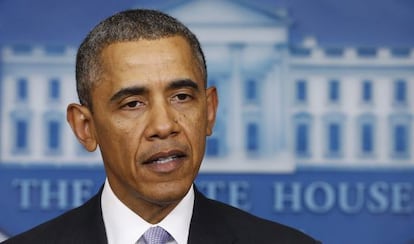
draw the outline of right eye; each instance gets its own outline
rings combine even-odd
[[[127,109],[136,109],[144,105],[145,104],[139,101],[133,100],[135,101],[131,101],[126,103],[122,106],[122,108]]]

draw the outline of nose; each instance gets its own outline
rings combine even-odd
[[[179,127],[174,113],[173,108],[169,107],[167,102],[160,102],[154,103],[151,107],[149,113],[149,117],[147,126],[146,131],[146,136],[149,140],[160,139],[165,139],[171,136],[178,134]]]

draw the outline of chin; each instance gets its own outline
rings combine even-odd
[[[171,203],[173,203],[181,200],[186,195],[188,191],[191,186],[191,184],[187,185],[165,184],[167,185],[164,185],[159,188],[153,193],[155,197],[154,198],[158,199],[159,202],[162,202],[166,204]]]

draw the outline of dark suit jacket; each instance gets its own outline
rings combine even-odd
[[[240,210],[216,201],[205,198],[198,190],[195,190],[195,202],[190,227],[188,244],[212,244],[237,243],[241,244],[278,243],[304,244],[311,243],[318,243],[310,237],[292,228],[276,223],[261,219]],[[83,205],[60,216],[12,238],[4,242],[4,244],[53,244],[103,244],[107,243],[105,229],[102,216],[100,200],[102,196],[100,192]]]

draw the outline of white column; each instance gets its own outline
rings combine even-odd
[[[275,54],[273,70],[274,75],[272,83],[272,92],[274,93],[273,102],[277,105],[273,108],[275,116],[274,125],[276,135],[276,139],[273,145],[273,149],[276,153],[288,151],[288,137],[290,129],[288,125],[291,115],[288,111],[288,104],[289,92],[287,72],[286,61],[286,51],[285,47],[275,47]]]
[[[243,92],[242,85],[241,65],[242,61],[242,52],[244,48],[243,44],[231,44],[229,48],[230,48],[231,61],[231,67],[230,88],[231,94],[227,94],[231,97],[231,105],[229,106],[229,110],[230,114],[228,124],[229,132],[229,148],[230,156],[232,160],[238,160],[243,159],[244,151],[244,145],[246,141],[245,132],[243,128],[242,119],[242,96]]]
[[[271,132],[271,137],[272,135],[270,152],[271,162],[281,169],[291,170],[295,167],[292,153],[290,147],[291,124],[290,122],[291,118],[291,114],[289,108],[289,88],[288,79],[289,81],[287,66],[288,58],[286,46],[276,46],[274,52],[274,64],[271,72],[272,77],[269,84],[268,84],[272,99],[274,105],[271,109],[271,115],[272,117],[270,123],[272,123]]]

